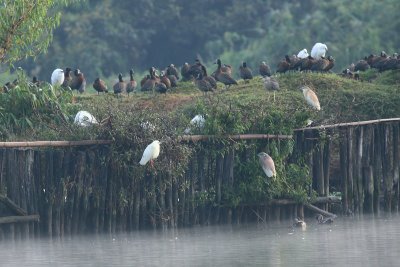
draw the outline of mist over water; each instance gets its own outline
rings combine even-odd
[[[59,239],[48,239],[44,238],[24,241],[1,241],[0,246],[0,266],[219,266],[353,266],[398,266],[400,259],[400,217],[396,215],[381,216],[377,217],[367,216],[357,217],[338,217],[332,225],[319,225],[309,217],[306,231],[290,228],[292,221],[263,225],[217,226],[200,226],[191,228],[150,231],[144,231],[113,235],[90,235]]]

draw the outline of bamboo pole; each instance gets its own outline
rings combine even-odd
[[[323,215],[329,216],[332,217],[338,217],[335,214],[328,212],[324,210],[320,209],[317,207],[311,204],[305,204],[305,206],[311,210],[315,211],[322,214]]]
[[[34,221],[39,221],[40,217],[39,215],[27,215],[23,216],[12,216],[0,217],[0,224],[17,223],[22,223]]]
[[[345,123],[341,123],[329,125],[324,125],[312,127],[302,128],[295,129],[294,131],[302,131],[315,130],[319,130],[331,128],[342,127],[355,126],[359,126],[371,124],[376,124],[386,122],[393,122],[400,121],[400,118],[390,118],[388,119],[381,119],[364,121],[354,122]]]
[[[76,146],[97,145],[101,145],[110,144],[113,142],[110,140],[82,140],[80,141],[32,141],[10,142],[0,142],[0,147],[3,148],[11,148],[32,147],[67,147]]]
[[[186,135],[180,136],[178,137],[178,141],[185,142],[208,141],[218,139],[242,140],[266,139],[291,139],[294,137],[291,135],[283,135],[263,134],[239,134],[235,135],[227,135],[223,136],[211,135]]]

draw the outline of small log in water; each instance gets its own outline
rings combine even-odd
[[[0,202],[1,202],[18,215],[25,216],[23,215],[27,215],[27,212],[23,209],[21,208],[10,199],[4,195],[0,194]]]
[[[311,204],[305,204],[305,206],[311,210],[312,210],[326,216],[334,217],[338,217],[336,215],[327,211],[320,209],[317,207]]]

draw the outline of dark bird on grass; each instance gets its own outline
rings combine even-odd
[[[211,84],[206,80],[204,78],[202,73],[199,73],[195,81],[195,84],[199,90],[200,90],[205,94],[210,91],[212,91],[214,90]]]
[[[210,84],[213,89],[217,89],[217,82],[214,77],[210,76],[208,76],[207,71],[205,66],[203,64],[202,69],[202,71],[203,79],[210,83]]]
[[[379,64],[379,71],[393,70],[398,68],[399,64],[398,54],[394,54],[393,56],[389,57],[385,60],[380,63],[382,64]]]
[[[169,75],[167,76],[171,83],[171,87],[177,87],[178,85],[178,80],[176,76],[174,75]]]
[[[243,62],[241,66],[239,68],[240,76],[243,80],[247,81],[248,80],[253,79],[253,77],[252,70],[248,67],[246,62]]]
[[[170,80],[166,75],[164,71],[161,71],[160,80],[160,82],[165,84],[167,88],[167,89],[171,88],[171,82]]]
[[[271,71],[269,65],[267,65],[265,61],[262,61],[259,67],[259,74],[263,77],[267,77],[271,76]]]
[[[221,67],[213,72],[211,75],[213,77],[217,80],[216,75],[218,70],[222,72],[228,73],[231,77],[232,75],[232,69],[231,65],[222,64],[222,61],[219,59],[218,59],[213,63],[215,64],[219,64]],[[219,61],[220,63],[220,64],[218,63]]]
[[[320,59],[316,60],[314,64],[312,64],[310,70],[312,71],[321,72],[328,66],[329,62],[325,57],[321,57]]]
[[[108,89],[106,83],[98,77],[97,77],[93,83],[93,87],[97,92],[97,94],[104,93],[108,93]]]
[[[282,60],[278,63],[277,70],[276,72],[280,73],[284,73],[291,69],[291,65],[289,64],[291,64],[290,59],[288,55],[286,55],[284,60]]]
[[[64,80],[62,84],[63,87],[71,87],[72,79],[73,79],[71,73],[72,72],[71,68],[67,67],[64,72]]]
[[[370,55],[369,60],[369,62],[368,62],[372,68],[380,69],[380,68],[385,60],[386,61],[388,57],[385,51],[382,51],[380,55],[381,56],[378,56]]]
[[[75,69],[74,74],[74,76],[71,82],[71,86],[70,86],[72,90],[77,90],[81,93],[83,93],[85,91],[86,87],[86,80],[83,73],[78,69]]]
[[[365,71],[371,68],[370,67],[370,66],[366,60],[366,58],[362,60],[359,60],[354,66],[354,70],[352,71]]]
[[[141,88],[142,91],[152,91],[154,90],[156,86],[156,82],[158,82],[157,78],[155,76],[155,68],[153,67],[152,66],[149,70],[150,78],[147,80],[146,81]]]
[[[118,76],[118,82],[114,84],[113,89],[115,95],[116,93],[118,97],[121,93],[126,92],[126,86],[127,86],[126,82],[123,81],[123,78],[121,73],[119,73]]]
[[[200,72],[201,74],[202,70],[202,64],[199,59],[196,59],[194,64],[190,66],[188,73],[194,77],[197,77]]]
[[[143,86],[144,85],[146,81],[150,79],[150,75],[148,74],[141,80],[140,84],[142,88]]]
[[[325,217],[321,214],[318,214],[316,217],[316,219],[319,225],[320,224],[332,224],[334,222],[334,218],[333,217],[329,217],[323,218]]]
[[[35,86],[39,88],[43,83],[43,81],[38,80],[37,76],[33,76],[32,80],[32,84]]]
[[[326,72],[327,72],[331,70],[335,65],[335,60],[332,56],[328,56],[328,58],[327,58],[329,62],[328,65],[329,66],[327,66],[322,70]]]
[[[3,87],[3,92],[7,93],[11,90],[12,90],[18,86],[18,80],[16,79],[12,82],[7,82]]]
[[[194,77],[189,73],[190,67],[190,66],[186,61],[182,67],[181,66],[181,70],[182,80],[185,81],[189,81]]]
[[[163,82],[159,81],[161,82],[156,82],[155,86],[155,90],[159,93],[166,93],[168,89],[166,85]]]
[[[306,58],[301,59],[295,64],[294,68],[297,70],[304,71],[310,70],[313,65],[318,61],[310,56],[309,56]]]
[[[264,79],[263,77],[264,88],[267,90],[272,91],[276,91],[280,89],[278,81],[273,77],[265,77]]]
[[[179,80],[179,76],[178,71],[174,65],[175,64],[171,64],[167,67],[166,72],[167,76],[171,76],[171,75],[175,76],[177,80]]]
[[[230,74],[222,71],[222,65],[220,59],[218,59],[216,63],[217,65],[218,63],[218,67],[215,73],[215,76],[216,80],[224,84],[226,89],[227,88],[228,88],[233,84],[237,85],[238,84],[236,80],[232,78]]]
[[[134,74],[134,72],[132,68],[130,71],[130,80],[127,84],[126,87],[126,91],[128,94],[129,97],[129,93],[133,92],[133,90],[134,92],[137,86],[137,83],[133,76]]]

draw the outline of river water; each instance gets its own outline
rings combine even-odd
[[[201,226],[176,230],[143,231],[116,235],[90,235],[59,239],[44,238],[21,241],[1,241],[0,246],[0,266],[164,266],[329,266],[400,266],[400,217],[396,215],[380,216],[338,217],[332,225],[319,225],[310,217],[305,231],[290,228],[291,221],[265,225],[217,226]]]

